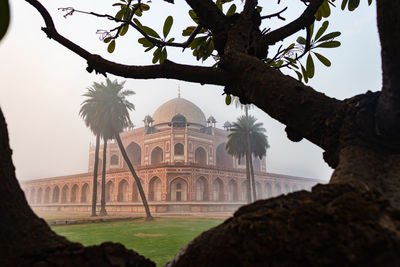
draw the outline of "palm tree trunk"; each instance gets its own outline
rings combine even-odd
[[[108,215],[105,207],[106,204],[105,199],[105,190],[106,172],[106,165],[107,153],[106,155],[107,147],[107,138],[104,138],[103,155],[102,177],[101,186],[101,205],[100,216],[106,216]]]
[[[247,124],[246,135],[247,150],[246,157],[246,172],[249,172],[248,181],[249,184],[248,189],[252,188],[253,196],[253,201],[257,200],[256,199],[255,186],[254,177],[254,173],[252,164],[252,160],[250,142],[249,124],[248,119],[248,105],[244,105],[246,106],[244,107]],[[250,181],[251,179],[252,186],[250,186]],[[249,194],[251,195],[251,190]]]
[[[140,195],[145,209],[146,215],[146,220],[153,220],[153,218],[151,215],[147,200],[144,191],[140,180],[136,173],[132,164],[126,152],[121,140],[119,133],[116,133],[115,136],[116,139],[120,150],[122,155],[130,170],[130,171],[136,182],[138,189]]]
[[[92,205],[91,216],[97,216],[96,212],[97,192],[97,185],[98,165],[99,153],[100,139],[100,135],[98,134],[97,133],[96,138],[95,157],[93,175],[92,195]]]
[[[257,200],[256,186],[255,183],[254,171],[252,159],[252,155],[250,151],[249,153],[250,153],[249,163],[250,167],[250,174],[253,192],[253,197],[254,201]]]
[[[251,203],[252,201],[251,190],[250,177],[249,164],[249,160],[248,153],[246,153],[246,179],[247,183],[246,181],[247,189],[247,195],[248,203]]]

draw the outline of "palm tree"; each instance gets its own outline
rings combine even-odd
[[[251,202],[250,170],[250,166],[252,166],[252,154],[261,158],[266,155],[266,151],[269,146],[266,135],[265,134],[266,130],[262,127],[263,123],[256,123],[256,119],[254,116],[246,114],[248,115],[243,115],[238,118],[237,122],[235,122],[230,130],[231,132],[228,136],[228,141],[226,145],[228,153],[235,156],[239,159],[244,156],[246,157],[247,192],[248,202]],[[256,199],[255,186],[253,182],[253,196],[254,200]],[[252,175],[254,176],[254,172]]]
[[[98,165],[99,155],[99,151],[101,132],[99,125],[99,121],[100,119],[98,115],[96,110],[96,106],[89,98],[82,103],[81,108],[79,114],[83,119],[87,127],[89,127],[92,132],[96,137],[95,153],[94,164],[93,176],[92,197],[92,203],[91,216],[96,216],[97,186]],[[84,96],[90,97],[91,93],[94,89],[89,87],[89,92],[83,95]]]
[[[125,82],[119,83],[117,80],[113,81],[106,79],[106,84],[100,83],[94,83],[92,88],[88,88],[89,91],[84,95],[88,97],[84,104],[89,103],[95,106],[95,122],[100,131],[100,133],[104,140],[103,159],[102,196],[101,204],[104,208],[105,212],[105,166],[106,148],[107,140],[116,139],[122,155],[130,170],[135,180],[145,208],[147,221],[152,219],[152,218],[144,192],[143,188],[139,179],[121,141],[120,134],[125,127],[132,124],[129,114],[129,111],[134,110],[134,105],[125,98],[135,93],[130,90],[123,90],[123,86]]]

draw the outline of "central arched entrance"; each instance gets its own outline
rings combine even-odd
[[[187,187],[188,189],[187,183],[184,179],[180,178],[177,178],[172,181],[170,186],[171,190],[171,201],[186,201],[187,199]]]

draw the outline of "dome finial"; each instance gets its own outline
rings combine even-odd
[[[182,97],[181,96],[180,85],[178,85],[178,98]]]

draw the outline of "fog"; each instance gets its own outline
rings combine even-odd
[[[44,24],[36,10],[23,1],[11,1],[12,20],[9,32],[0,44],[0,105],[7,120],[14,163],[18,179],[25,180],[87,172],[89,143],[95,139],[78,114],[80,105],[84,99],[82,95],[93,82],[103,82],[105,77],[86,72],[86,61],[47,37],[40,29]],[[317,63],[316,77],[309,82],[310,86],[330,96],[342,99],[371,90],[379,90],[381,86],[380,50],[375,17],[375,6],[368,7],[364,1],[355,13],[334,11],[328,31],[340,30],[343,34],[339,39],[343,45],[336,49],[326,49],[321,52],[333,62],[329,69]],[[244,112],[239,109],[224,104],[223,87],[194,84],[175,80],[160,79],[156,80],[130,80],[126,81],[125,87],[137,93],[129,99],[134,103],[136,108],[131,117],[136,127],[143,127],[143,117],[148,114],[152,115],[159,105],[177,96],[179,85],[181,89],[181,96],[193,102],[201,108],[207,117],[213,115],[217,121],[217,127],[221,129],[225,120],[233,121]],[[65,20],[57,7],[72,6],[86,10],[96,9],[99,13],[108,11],[112,3],[102,4],[92,1],[52,1],[46,5],[51,12],[60,32],[90,51],[114,61],[130,64],[151,64],[151,53],[144,54],[142,47],[137,44],[136,35],[130,30],[125,38],[117,41],[116,51],[111,55],[106,52],[106,46],[95,33],[97,29],[112,29],[110,22],[85,15],[76,14]],[[286,136],[283,125],[270,117],[261,110],[254,108],[249,112],[263,122],[267,132],[270,148],[267,153],[267,172],[279,173],[328,180],[332,171],[322,159],[322,150],[306,140],[296,143],[289,141]],[[176,16],[173,29],[178,37],[182,29],[189,19],[186,6],[161,3],[158,8],[153,4],[156,15],[160,20],[145,22],[160,30],[166,15],[185,14]],[[182,54],[180,48],[174,51],[168,49],[171,60],[183,63],[194,63],[189,50]],[[111,79],[126,80],[110,75]],[[203,64],[210,65],[214,62],[208,61]],[[297,14],[288,14],[289,18]]]

